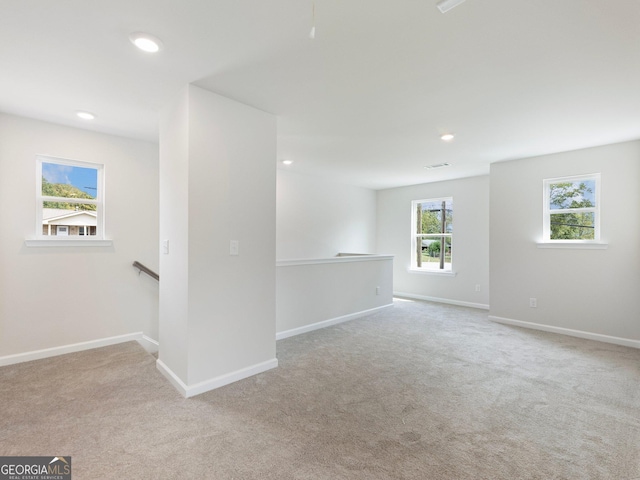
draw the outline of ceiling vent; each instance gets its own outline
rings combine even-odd
[[[425,169],[434,169],[439,168],[452,166],[450,165],[452,164],[444,162],[446,163],[433,164],[433,165],[424,166]]]

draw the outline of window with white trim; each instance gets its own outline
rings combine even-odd
[[[36,214],[36,238],[53,240],[63,238],[68,239],[104,239],[104,200],[103,165],[46,156],[38,156],[36,163],[37,167]]]
[[[417,200],[412,202],[411,269],[429,272],[452,272],[452,264],[453,197]]]
[[[581,243],[596,242],[600,240],[600,174],[585,175],[544,179],[543,241],[547,242],[572,243]]]

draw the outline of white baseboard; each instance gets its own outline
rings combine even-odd
[[[141,332],[137,332],[128,334],[89,341],[55,347],[0,357],[0,366],[4,366],[67,354],[131,341],[138,341],[148,351],[157,351],[158,342],[146,336]],[[155,343],[155,350],[152,349]]]
[[[409,293],[401,292],[394,292],[394,296],[411,299],[428,301],[448,304],[467,307],[480,309],[489,310],[489,305],[485,304],[454,300],[446,299],[442,298],[419,295]]]
[[[136,339],[141,345],[148,353],[154,353],[158,352],[159,348],[159,342],[143,334],[140,334],[140,338]]]
[[[381,306],[338,317],[291,329],[276,333],[276,340],[284,339],[293,336],[324,328],[351,320],[368,315],[393,306],[392,304]]]
[[[254,365],[207,380],[191,385],[187,385],[165,364],[159,358],[156,362],[157,368],[182,395],[186,398],[192,397],[258,374],[277,367],[279,361],[275,358],[270,360]]]
[[[543,331],[570,336],[592,340],[619,345],[636,348],[640,348],[640,340],[629,339],[582,331],[547,325],[495,316],[489,315],[489,320],[498,323]]]

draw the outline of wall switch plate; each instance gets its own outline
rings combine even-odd
[[[165,254],[169,254],[169,240],[163,240],[162,243],[162,253]]]
[[[476,292],[480,292],[481,290],[481,286],[480,284],[476,284],[475,286],[475,290]]]
[[[230,240],[230,255],[233,256],[238,256],[239,254],[239,241],[237,240]]]
[[[537,306],[537,299],[535,298],[530,298],[529,301],[529,306],[532,308],[536,308]]]
[[[378,285],[376,288],[376,295],[380,295],[380,288]]]

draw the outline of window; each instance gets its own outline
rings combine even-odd
[[[543,240],[547,242],[561,242],[572,243],[592,242],[600,240],[600,174],[587,175],[558,178],[544,180],[544,211]]]
[[[96,227],[94,226],[80,226],[79,228],[79,232],[78,234],[82,236],[85,235],[96,235]]]
[[[412,253],[411,268],[423,271],[452,272],[452,229],[453,201],[451,197],[437,199],[417,200],[412,202]]]
[[[93,164],[51,157],[39,156],[37,160],[37,187],[36,200],[37,204],[36,227],[37,238],[54,240],[58,237],[62,237],[66,240],[75,239],[79,240],[102,239],[104,234],[103,221],[103,165]]]

